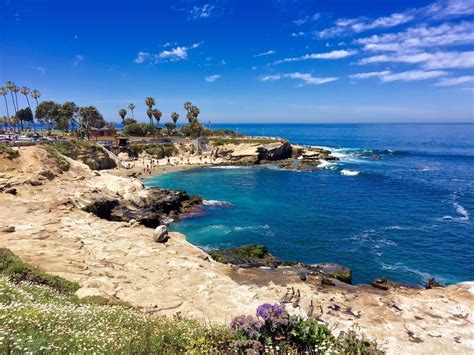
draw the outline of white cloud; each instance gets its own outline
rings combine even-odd
[[[135,57],[134,63],[140,64],[144,62],[150,58],[150,53],[146,52],[139,52],[137,55],[136,59]]]
[[[262,76],[258,79],[261,81],[274,81],[279,80],[283,77],[279,74],[275,74],[277,75],[270,75]]]
[[[189,11],[190,18],[194,20],[197,20],[211,17],[215,9],[215,6],[210,4],[204,4],[203,6],[199,7],[200,6],[195,6],[190,10]]]
[[[426,14],[430,16],[434,19],[442,19],[456,17],[464,16],[468,16],[474,14],[474,1],[470,0],[447,0],[443,1],[439,1],[427,6],[424,10]]]
[[[216,81],[221,78],[221,75],[215,74],[217,75],[213,75],[205,77],[205,80],[208,82],[212,82]]]
[[[350,79],[365,79],[375,77],[379,78],[382,82],[405,81],[413,81],[426,80],[430,79],[437,78],[447,75],[448,73],[444,71],[435,71],[412,70],[410,71],[401,72],[397,73],[393,73],[390,71],[370,72],[366,73],[361,73],[350,75]]]
[[[171,62],[186,60],[188,57],[188,52],[190,49],[194,49],[200,46],[199,42],[188,47],[182,46],[178,46],[174,48],[167,50],[162,51],[157,54],[153,54],[148,52],[139,52],[134,60],[134,63],[139,64],[149,61],[153,63],[164,62],[168,61]]]
[[[412,50],[419,48],[424,48],[456,45],[471,44],[474,42],[474,22],[463,22],[456,24],[442,24],[437,26],[429,27],[425,25],[410,28],[403,32],[375,35],[357,40],[357,42],[363,45],[365,50],[372,51],[394,51],[398,52]]]
[[[258,79],[261,81],[274,81],[286,78],[303,81],[303,83],[297,86],[312,85],[320,85],[326,83],[333,82],[339,79],[335,77],[315,77],[308,73],[293,72],[295,73],[278,74],[263,76]]]
[[[307,16],[303,18],[295,20],[293,22],[295,25],[300,26],[308,22],[312,21],[316,21],[321,17],[320,13],[315,13],[315,14],[311,16]]]
[[[459,68],[474,68],[474,51],[458,52],[436,52],[434,53],[422,52],[407,54],[400,54],[378,55],[362,59],[357,63],[362,65],[374,63],[395,62],[414,64],[420,64],[425,69],[436,69]]]
[[[441,80],[434,85],[438,86],[451,86],[468,83],[474,83],[474,76],[470,75],[468,76],[462,76],[454,78],[446,78]]]
[[[363,18],[349,19],[340,19],[336,21],[336,26],[325,29],[324,30],[315,32],[315,36],[322,38],[329,38],[349,33],[360,33],[369,30],[379,28],[388,28],[397,26],[411,21],[415,18],[410,11],[405,13],[395,13],[385,17],[381,17],[374,20],[367,20]]]
[[[356,54],[358,52],[354,50],[336,50],[324,53],[320,53],[308,54],[298,57],[285,58],[271,63],[275,65],[279,64],[289,62],[303,61],[313,59],[339,59],[348,57]]]
[[[80,54],[76,55],[74,60],[73,62],[73,66],[76,67],[80,65],[80,64],[84,62],[85,58],[83,55],[78,55]]]
[[[301,32],[293,32],[291,35],[291,37],[300,37],[305,35],[305,32],[299,31]]]
[[[273,50],[269,50],[265,52],[264,52],[254,55],[254,57],[258,57],[272,55],[276,53],[277,52]]]
[[[379,28],[391,28],[414,21],[425,20],[436,20],[459,17],[469,16],[474,14],[474,1],[470,0],[439,0],[425,7],[414,9],[409,9],[403,12],[393,14],[375,19],[368,19],[364,17],[360,17],[351,19],[340,18],[335,22],[335,26],[314,33],[318,38],[329,38],[347,34],[358,33]]]

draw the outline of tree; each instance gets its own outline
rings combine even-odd
[[[175,112],[174,112],[171,114],[171,118],[175,126],[176,126],[177,122],[179,118],[179,114]]]
[[[8,93],[8,89],[5,87],[0,87],[0,96],[1,94],[4,98],[6,108],[7,116],[8,120],[10,117],[9,111],[8,104],[6,97],[7,93]]]
[[[17,109],[15,103],[13,94],[13,90],[15,86],[15,85],[12,81],[8,81],[5,83],[5,87],[9,92],[10,90],[12,101],[13,106],[16,116]]]
[[[131,123],[133,124],[126,125],[124,131],[125,134],[132,136],[144,136],[148,134],[150,134],[154,131],[154,127],[147,123]]]
[[[45,101],[38,105],[36,112],[36,116],[38,120],[42,125],[44,124],[48,130],[48,134],[51,134],[51,131],[60,118],[61,112],[61,105],[58,104],[52,101]]]
[[[134,114],[135,104],[131,103],[128,105],[128,109],[132,112],[132,117],[134,120]]]
[[[88,106],[86,107],[81,107],[79,110],[80,124],[80,128],[84,135],[90,140],[90,128],[103,128],[106,123],[102,115],[95,106]]]
[[[159,127],[159,123],[162,116],[162,112],[158,109],[154,109],[153,112],[153,116],[157,122],[157,126]]]
[[[119,112],[119,116],[121,117],[122,121],[123,124],[124,122],[124,120],[127,114],[127,111],[124,109],[120,109]]]
[[[167,128],[168,134],[169,136],[173,132],[176,127],[176,125],[175,124],[171,122],[167,122],[168,123],[165,123],[166,128]]]
[[[21,92],[25,97],[29,108],[31,112],[33,112],[32,111],[29,99],[30,89],[24,86],[22,87],[21,88]],[[34,117],[32,120],[33,128],[33,130],[36,131],[35,126]]]
[[[31,97],[35,100],[36,104],[36,110],[38,107],[38,100],[41,96],[41,94],[38,90],[34,89],[36,90],[32,90],[30,94],[31,94]],[[40,121],[41,128],[40,126],[41,131],[42,130],[42,126]]]
[[[153,110],[152,110],[154,105],[156,104],[155,99],[151,97],[147,97],[145,100],[145,103],[147,106],[148,107],[147,114],[150,120],[150,123],[153,127]]]
[[[130,118],[126,118],[123,123],[126,126],[131,124],[135,124],[138,122],[134,119]]]
[[[79,111],[79,107],[73,102],[66,102],[62,105],[61,110],[61,116],[59,121],[58,122],[58,128],[64,130],[69,131],[69,126],[74,127],[74,124],[78,125],[77,124],[77,117],[76,117]]]
[[[33,122],[33,114],[30,108],[28,106],[27,108],[18,110],[16,114],[16,116],[21,124],[21,126],[23,122]]]

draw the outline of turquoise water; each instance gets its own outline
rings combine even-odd
[[[447,284],[474,279],[474,227],[471,220],[474,209],[474,124],[394,125],[345,124],[334,125],[221,125],[247,134],[285,137],[294,143],[329,147],[341,160],[334,164],[330,164],[315,172],[299,172],[280,170],[275,166],[264,166],[245,168],[207,168],[166,174],[146,180],[146,185],[182,189],[212,201],[205,208],[205,215],[186,219],[172,224],[171,228],[186,234],[190,242],[205,248],[219,248],[254,243],[266,244],[272,253],[281,259],[302,261],[307,263],[334,262],[353,268],[355,283],[367,283],[380,276],[410,284],[423,284],[430,275]],[[232,206],[215,206],[213,201],[229,201]],[[380,160],[372,159],[374,154],[380,156]]]

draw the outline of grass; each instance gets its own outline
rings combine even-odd
[[[61,141],[44,144],[45,149],[49,151],[57,160],[60,167],[65,166],[64,161],[68,166],[69,164],[62,156],[68,157],[72,159],[80,161],[88,166],[93,170],[98,170],[112,168],[116,166],[115,162],[110,158],[106,154],[95,142],[83,140],[64,140],[66,141]],[[68,170],[69,166],[67,169],[60,168],[63,170]]]
[[[58,149],[56,145],[52,143],[45,143],[47,144],[43,144],[43,148],[55,159],[56,163],[57,166],[63,171],[68,171],[70,167],[70,163],[65,159],[61,151],[59,150]]]
[[[79,289],[79,284],[72,282],[56,276],[49,275],[36,268],[29,264],[24,262],[10,251],[9,249],[4,248],[0,248],[0,273],[6,276],[14,282],[27,281],[33,282],[40,285],[45,285],[61,293],[68,294],[73,293]]]
[[[1,144],[0,145],[0,154],[2,155],[6,155],[7,158],[11,160],[18,157],[20,155],[18,150],[15,150],[5,145]]]
[[[259,349],[264,349],[270,353],[295,353],[300,352],[342,354],[379,354],[376,344],[351,332],[335,337],[328,327],[319,323],[315,320],[304,320],[300,318],[290,318],[296,320],[280,327],[274,332],[264,327],[259,333],[248,336],[227,326],[206,324],[197,320],[183,317],[178,314],[172,317],[157,317],[148,315],[122,304],[112,305],[98,296],[80,300],[73,294],[79,286],[61,278],[48,275],[21,260],[7,249],[0,249],[0,353],[27,353],[50,354],[88,353],[105,354],[117,353],[124,354],[177,353],[201,354],[206,353],[244,353],[257,344]]]

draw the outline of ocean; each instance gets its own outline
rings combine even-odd
[[[474,124],[213,124],[213,128],[228,128],[250,135],[283,137],[297,144],[328,147],[340,160],[323,166],[320,170],[312,172],[299,172],[278,169],[277,165],[266,165],[254,167],[214,167],[170,173],[148,179],[145,185],[186,190],[189,194],[200,194],[208,201],[204,215],[185,219],[172,223],[170,228],[185,234],[191,243],[206,249],[232,247],[251,243],[264,244],[278,258],[309,263],[334,262],[352,268],[354,284],[367,283],[380,276],[409,285],[423,285],[430,276],[447,285],[474,279],[474,226],[471,218],[474,213]]]

